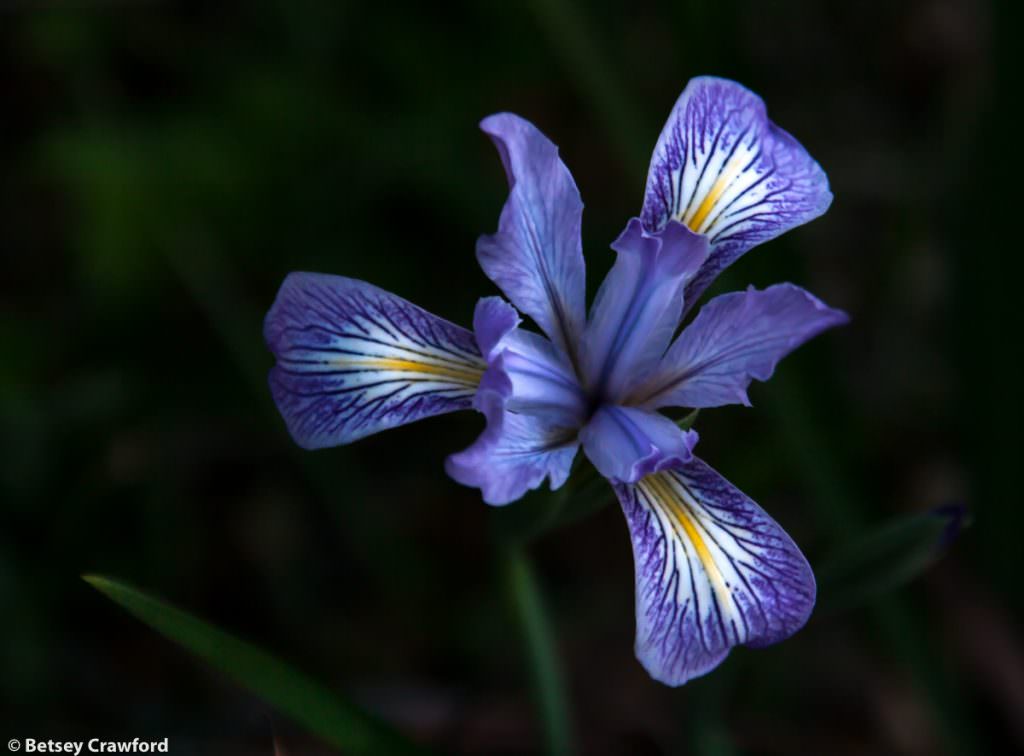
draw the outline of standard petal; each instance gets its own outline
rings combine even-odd
[[[637,408],[606,405],[599,409],[580,432],[580,440],[587,456],[601,474],[615,483],[633,483],[648,475],[678,466],[692,458],[692,450],[698,439],[697,431],[682,431],[678,425],[664,416]]]
[[[777,362],[809,339],[827,329],[848,322],[848,316],[842,311],[830,308],[804,289],[787,283],[775,285],[761,291],[753,288],[716,297],[704,306],[671,347],[657,370],[631,397],[635,403],[650,408],[669,406],[711,407],[734,403],[750,404],[746,391],[752,379],[764,381],[771,377]]]
[[[613,402],[622,397],[639,376],[646,375],[664,354],[678,325],[683,306],[682,291],[684,285],[705,260],[708,253],[708,241],[675,221],[656,234],[646,232],[638,219],[633,219],[612,246],[618,259],[598,291],[586,329],[582,359],[583,373],[591,393]]]
[[[553,342],[569,354],[574,355],[585,317],[585,271],[580,238],[582,202],[571,175],[559,157],[557,147],[529,122],[512,114],[500,113],[481,121],[481,129],[491,137],[497,147],[509,180],[510,194],[501,214],[498,233],[480,238],[477,245],[477,258],[485,273],[499,286],[518,309],[532,317]]]
[[[654,149],[648,175],[642,218],[647,229],[660,229],[673,218],[709,237],[712,245],[712,255],[686,288],[688,308],[723,269],[754,246],[823,214],[833,199],[824,171],[796,140],[769,120],[762,99],[734,81],[711,77],[699,77],[691,80],[677,101]]]
[[[758,505],[696,457],[681,468],[652,475],[633,485],[615,486],[630,528],[636,572],[636,655],[654,679],[676,687],[717,667],[734,645],[764,646],[789,637],[805,624],[814,606],[816,587],[811,567],[788,535]]]
[[[512,388],[502,364],[505,355],[500,355],[487,371],[476,398],[477,408],[485,415],[487,426],[474,444],[461,452],[449,456],[445,465],[447,473],[459,483],[480,489],[485,502],[494,506],[510,503],[541,484],[548,477],[552,491],[561,486],[568,477],[578,446],[575,429],[554,424],[544,416],[537,416],[509,411],[505,406]]]
[[[308,273],[289,273],[265,319],[264,332],[267,344],[278,360],[269,377],[273,397],[295,441],[301,446],[312,449],[344,444],[367,435],[436,414],[470,408],[485,366],[471,332],[435,316],[401,298],[366,283],[337,276]]]

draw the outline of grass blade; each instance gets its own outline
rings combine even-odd
[[[191,615],[122,583],[98,575],[84,575],[85,581],[147,625],[181,646],[259,697],[271,706],[347,754],[420,754],[425,753],[387,725],[377,720],[318,683],[258,648],[218,629]]]

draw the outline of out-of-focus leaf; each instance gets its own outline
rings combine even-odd
[[[692,428],[696,421],[700,413],[700,409],[696,408],[681,418],[676,421],[677,425],[684,431]]]
[[[939,559],[969,521],[968,512],[964,506],[945,506],[895,520],[843,548],[816,571],[818,579],[818,610],[830,612],[847,610],[868,602],[918,577]]]
[[[611,485],[585,460],[580,459],[566,484],[556,492],[543,491],[533,492],[513,506],[498,508],[492,512],[495,535],[500,542],[525,545],[554,531],[589,517],[602,509],[615,498]]]
[[[301,673],[258,648],[240,640],[172,606],[125,585],[101,576],[85,575],[84,580],[153,629],[182,646],[260,697],[269,704],[347,754],[422,754],[423,750],[403,738],[400,734]]]
[[[568,489],[561,504],[549,519],[545,532],[573,524],[595,514],[615,500],[615,495],[610,483],[588,464],[590,473],[579,481],[579,485],[575,485]]]

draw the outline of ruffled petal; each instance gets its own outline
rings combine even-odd
[[[267,344],[278,361],[268,376],[272,394],[294,440],[301,446],[312,449],[344,444],[373,433],[444,412],[470,408],[485,366],[471,332],[435,316],[401,298],[366,283],[337,276],[309,273],[289,273],[265,319],[264,332]]]
[[[574,355],[585,318],[585,270],[580,237],[582,202],[571,175],[559,157],[557,147],[529,122],[512,114],[500,113],[481,121],[481,129],[491,137],[497,147],[509,180],[510,194],[501,214],[498,233],[479,238],[476,257],[487,276],[498,285],[515,306],[533,319],[554,343],[570,355]]]
[[[697,431],[682,431],[678,425],[664,416],[637,408],[605,405],[596,412],[580,433],[580,440],[587,456],[601,474],[615,483],[633,483],[648,475],[678,466],[692,458],[692,450],[698,439]]]
[[[685,290],[689,308],[722,270],[754,246],[823,214],[833,200],[825,173],[796,140],[769,120],[762,99],[734,81],[711,77],[692,78],[678,100],[656,144],[649,170],[642,216],[645,227],[658,230],[675,218],[696,232],[709,236],[713,253]]]
[[[673,221],[657,234],[645,232],[639,219],[632,219],[612,247],[617,253],[617,261],[598,290],[584,337],[583,372],[592,394],[612,402],[621,398],[639,377],[646,375],[664,354],[678,325],[683,305],[682,290],[684,285],[705,260],[709,250],[707,240]]]
[[[764,381],[771,377],[777,363],[785,356],[814,336],[829,328],[848,322],[848,316],[842,311],[830,308],[804,289],[787,283],[775,285],[760,291],[750,287],[747,291],[730,293],[715,298],[705,305],[672,346],[656,371],[634,394],[634,402],[649,408],[668,406],[710,407],[733,403],[749,404],[747,389],[752,379]]]
[[[479,347],[492,365],[499,354],[503,357],[501,368],[510,381],[510,392],[507,398],[506,408],[510,411],[544,416],[554,425],[577,428],[583,423],[587,409],[584,393],[565,354],[544,337],[518,328],[519,319],[513,307],[498,297],[489,297],[479,300],[474,316],[474,327]]]
[[[447,458],[445,468],[450,477],[462,484],[480,489],[485,502],[494,505],[502,505],[514,501],[549,478],[552,491],[559,488],[568,477],[578,446],[576,429],[554,424],[547,417],[513,412],[505,408],[513,386],[503,364],[505,355],[501,353],[488,369],[476,397],[477,408],[486,416],[486,429],[470,447]]]
[[[709,672],[725,658],[732,647],[741,644],[758,648],[782,640],[803,627],[813,608],[817,588],[809,564],[788,535],[758,505],[696,457],[681,468],[652,475],[635,484],[615,486],[630,528],[636,571],[636,655],[654,679],[675,686]]]
[[[515,308],[497,296],[480,298],[474,310],[473,327],[478,347],[485,359],[489,362],[498,354],[507,336],[519,326],[521,320]]]

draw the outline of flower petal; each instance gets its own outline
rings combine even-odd
[[[754,246],[823,214],[833,199],[825,173],[796,140],[769,120],[763,100],[736,82],[713,77],[692,78],[675,105],[655,147],[649,170],[642,216],[645,227],[657,230],[674,218],[710,239],[713,250],[707,262],[686,288],[688,308],[721,271]]]
[[[572,177],[559,157],[557,147],[529,122],[512,114],[500,113],[481,121],[481,129],[491,137],[497,147],[509,180],[510,194],[501,214],[498,233],[480,238],[477,245],[477,258],[485,273],[499,286],[518,309],[532,317],[553,342],[569,354],[574,355],[585,317],[585,268],[581,249],[580,228],[583,205]]]
[[[681,468],[647,477],[635,484],[615,486],[631,532],[636,572],[637,657],[654,679],[675,686],[708,672],[722,661],[734,645],[765,646],[788,637],[804,625],[814,606],[816,587],[811,567],[788,535],[758,505],[696,457]]]
[[[498,296],[480,298],[474,310],[473,329],[476,336],[477,344],[484,358],[489,362],[499,353],[507,336],[515,330],[521,322],[516,309]]]
[[[733,403],[750,404],[746,391],[752,379],[768,380],[781,359],[809,339],[827,329],[848,322],[848,316],[842,311],[830,308],[804,289],[787,283],[775,285],[761,291],[750,287],[747,291],[730,293],[715,298],[705,305],[672,346],[656,371],[633,396],[635,402],[649,408],[668,406],[710,407]]]
[[[505,407],[510,411],[544,416],[555,425],[577,428],[583,423],[587,410],[587,403],[574,371],[565,354],[544,337],[518,328],[519,319],[512,307],[498,297],[490,297],[479,300],[474,316],[474,328],[480,348],[492,366],[498,354],[504,356],[500,367],[511,383]]]
[[[637,408],[605,405],[596,412],[580,433],[580,438],[587,456],[601,474],[615,483],[633,483],[648,475],[679,465],[692,458],[692,450],[698,439],[697,431],[682,431],[677,424],[662,415]]]
[[[592,393],[614,401],[622,397],[639,376],[647,374],[664,354],[678,325],[683,306],[682,287],[708,256],[708,244],[706,239],[693,233],[677,222],[671,222],[658,234],[647,233],[638,219],[633,219],[611,247],[618,253],[616,262],[598,291],[584,337],[583,372]]]
[[[498,356],[486,372],[476,399],[477,408],[485,415],[487,426],[476,442],[466,449],[448,457],[445,467],[450,477],[465,485],[480,488],[485,502],[494,505],[503,505],[518,499],[529,490],[537,488],[547,476],[552,490],[559,488],[568,477],[578,446],[575,429],[557,425],[544,416],[516,413],[505,408],[513,387],[503,366],[503,354]]]
[[[265,340],[278,361],[268,376],[273,396],[294,440],[301,446],[312,449],[345,444],[358,438],[429,416],[470,407],[485,367],[472,333],[370,284],[337,276],[309,273],[288,274],[264,323]]]

